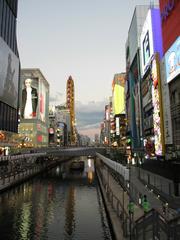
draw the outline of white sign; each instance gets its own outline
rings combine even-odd
[[[120,136],[118,135],[120,135],[120,130],[119,121],[120,121],[119,117],[116,117],[116,135]]]
[[[145,21],[143,26],[142,31],[140,38],[141,54],[141,71],[142,77],[143,77],[145,73],[150,62],[152,56],[154,52],[153,39],[152,27],[152,23],[151,10],[149,10]]]
[[[163,104],[165,107],[163,109],[164,128],[164,130],[165,144],[169,144],[168,145],[173,143],[172,130],[171,109],[170,106],[170,100],[169,87],[167,82],[166,81],[165,71],[164,66],[165,68],[164,60],[163,58],[161,66],[161,81],[162,99]]]
[[[172,80],[177,76],[180,74],[180,37],[177,38],[177,39],[166,53],[165,56],[166,73],[167,83],[168,83]]]

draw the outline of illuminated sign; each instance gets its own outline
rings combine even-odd
[[[143,43],[143,64],[146,65],[146,64],[150,58],[151,54],[150,43],[149,35],[149,31],[147,31],[144,38]]]
[[[37,140],[38,142],[42,142],[43,138],[43,136],[41,135],[37,135]]]
[[[160,13],[159,9],[158,9],[152,8],[154,9],[149,9],[146,19],[143,26],[142,31],[140,38],[141,54],[141,72],[142,78],[150,66],[152,57],[155,52],[158,52],[160,56],[160,60],[162,57],[162,37],[161,26]]]
[[[167,83],[168,83],[178,75],[180,74],[180,37],[177,38],[177,39],[166,53],[165,56],[166,73]]]
[[[119,136],[120,134],[120,126],[119,121],[120,123],[120,118],[118,117],[116,117],[116,135]]]
[[[22,96],[21,113],[21,117],[25,119],[28,119],[37,118],[37,114],[38,98],[38,94],[37,89],[38,85],[38,81],[39,80],[35,79],[26,78],[24,82],[24,84],[22,92]]]
[[[125,93],[124,95],[125,87],[125,75],[123,74],[115,74],[114,79],[112,84],[113,92],[112,103],[113,107],[113,111],[114,115],[121,114],[125,112]]]
[[[157,66],[157,62],[155,58],[154,58],[152,62],[151,74],[152,78],[154,84],[152,84],[152,102],[154,110],[153,112],[153,116],[154,134],[154,143],[155,151],[156,155],[162,155],[162,150],[161,131],[160,106],[160,98],[158,89],[157,84],[158,86],[158,82],[157,80],[160,76],[158,75]]]
[[[39,84],[39,112],[41,121],[45,122],[46,118],[45,120],[46,116],[46,112],[47,100],[46,98],[48,90],[47,89],[43,81],[40,81]]]
[[[164,126],[164,130],[165,144],[173,144],[172,129],[171,111],[170,102],[170,98],[169,87],[166,80],[165,62],[165,57],[162,62],[163,70],[161,73],[161,82],[162,96],[162,100],[165,107],[163,109],[163,114]]]
[[[141,45],[141,56],[142,72],[142,76],[143,76],[145,72],[145,68],[146,68],[154,51],[153,42],[152,24],[151,11],[152,10],[149,10],[145,21],[143,27],[140,39]]]

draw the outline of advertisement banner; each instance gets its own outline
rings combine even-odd
[[[148,65],[152,55],[153,55],[154,51],[153,40],[152,25],[151,10],[149,10],[145,21],[143,27],[142,32],[140,37],[141,49],[141,63],[142,77],[143,77],[146,70],[147,65]]]
[[[36,78],[26,78],[24,81],[22,89],[22,94],[21,111],[21,117],[24,119],[30,119],[37,118],[38,106],[39,99],[38,96],[38,90],[37,92],[38,86],[38,79]]]
[[[18,90],[19,72],[19,60],[18,58],[8,46],[0,36],[0,101],[1,101],[17,109],[18,99]]]
[[[169,88],[166,79],[165,62],[165,56],[161,64],[161,80],[162,88],[161,86],[162,92],[162,100],[164,104],[165,108],[164,106],[163,111],[164,127],[165,143],[166,145],[170,145],[173,144],[172,127],[171,112],[170,101],[170,97]]]
[[[116,124],[116,136],[119,136],[120,134],[120,118],[118,117],[115,118]]]
[[[47,109],[47,104],[48,106],[47,98],[47,94],[48,90],[43,81],[41,79],[39,82],[39,117],[41,121],[45,122],[47,114],[46,115]]]
[[[114,79],[112,85],[113,93],[112,102],[113,112],[115,115],[119,114],[123,114],[125,111],[125,79],[125,74],[121,73],[122,74],[116,74],[114,75]]]
[[[167,83],[168,83],[174,79],[174,78],[180,74],[180,37],[177,38],[177,39],[166,53],[165,55],[165,59],[166,73]]]
[[[140,39],[141,53],[141,70],[142,78],[150,65],[151,59],[152,58],[154,53],[157,52],[158,52],[161,60],[163,52],[162,47],[162,35],[161,26],[160,13],[159,9],[156,9],[154,8],[149,10],[145,21],[143,26],[141,35]]]

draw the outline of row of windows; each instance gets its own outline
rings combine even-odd
[[[17,116],[17,110],[13,108],[2,102],[0,102],[0,130],[13,132],[17,132],[18,123]]]
[[[12,11],[9,7],[9,6],[5,0],[0,0],[0,35],[5,41],[13,51],[16,55],[17,57],[18,55],[17,45],[16,36],[16,18]]]

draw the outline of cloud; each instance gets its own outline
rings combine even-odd
[[[104,111],[105,106],[107,103],[107,101],[105,100],[103,101],[91,101],[87,103],[83,103],[79,101],[77,101],[75,105],[76,111],[77,112],[97,112]]]
[[[100,124],[104,119],[104,110],[106,104],[108,104],[104,101],[98,102],[92,101],[85,104],[86,103],[77,102],[75,106],[76,106],[76,110],[77,128],[79,133],[85,135],[87,135],[93,139],[95,134],[99,134],[100,130]]]
[[[98,111],[95,111],[91,112],[76,112],[77,125],[78,129],[83,129],[81,128],[85,129],[85,128],[87,129],[92,127],[96,127],[100,126],[100,122],[104,121],[103,120],[103,111],[99,112]]]
[[[86,129],[77,131],[81,134],[84,135],[85,135],[89,137],[93,140],[95,138],[95,134],[99,134],[98,135],[100,134],[100,129],[98,128],[92,128],[90,129]]]
[[[57,91],[57,92],[54,93],[53,96],[50,96],[50,104],[55,104],[53,103],[57,104],[59,101],[59,105],[62,101],[63,93]]]

